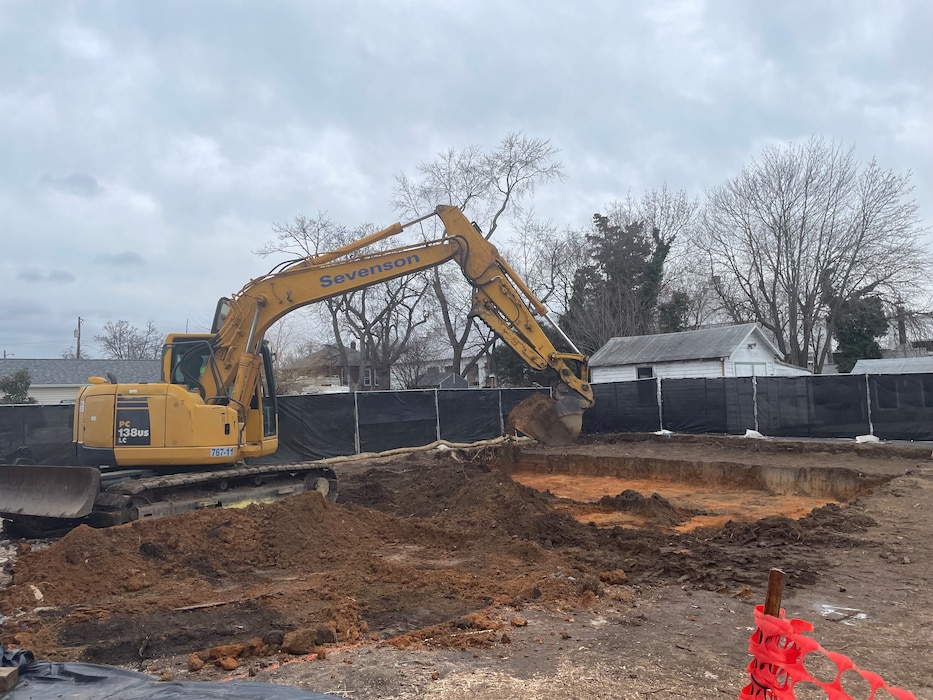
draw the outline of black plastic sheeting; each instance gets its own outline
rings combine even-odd
[[[18,668],[19,683],[2,695],[3,700],[60,700],[65,697],[74,700],[96,700],[107,697],[132,700],[340,700],[333,696],[260,682],[247,681],[213,682],[161,682],[149,675],[115,667],[80,663],[59,663],[35,661],[32,653],[24,650],[6,650],[0,645],[0,666]]]
[[[39,464],[66,465],[74,463],[72,440],[74,405],[37,405],[0,406],[0,457],[23,445],[29,446],[34,462]]]
[[[739,378],[662,380],[661,385],[663,428],[673,432],[727,434],[744,434],[747,429],[756,429],[755,412],[755,389],[752,377]]]
[[[361,452],[380,452],[400,447],[430,444],[438,439],[438,425],[434,390],[396,392],[361,392],[356,394],[359,425],[359,444]]]
[[[759,432],[769,436],[827,438],[852,437],[869,434],[868,399],[866,384],[866,375],[818,375],[801,377],[757,377],[757,392]],[[928,434],[933,431],[933,413],[931,419]]]
[[[269,463],[282,463],[355,454],[355,415],[354,394],[336,394],[289,396],[278,397],[279,421],[279,447],[276,453],[262,460]]]
[[[874,434],[883,439],[916,440],[929,440],[933,410],[933,374],[908,374],[904,375],[868,375],[869,388],[871,399],[871,418]]]
[[[933,441],[933,374],[905,374],[901,375],[818,375],[814,376],[698,379],[661,379],[659,404],[658,379],[592,385],[597,403],[584,414],[583,433],[654,432],[662,428],[681,433],[743,434],[749,428],[774,437],[850,438],[871,433],[884,440]],[[279,397],[279,451],[260,461],[274,463],[309,460],[423,445],[442,439],[454,442],[474,442],[501,436],[509,412],[530,394],[547,390],[527,388],[402,391]],[[22,445],[30,446],[35,463],[62,465],[72,464],[71,427],[73,406],[0,406],[0,457]]]
[[[492,390],[476,390],[470,391],[444,390],[437,393],[437,405],[441,439],[454,443],[471,443],[496,437],[502,434],[503,428],[499,392]]]
[[[661,428],[660,413],[658,403],[658,379],[645,379],[636,381],[593,385],[595,405],[584,413],[583,426],[583,433],[632,432],[655,432]]]

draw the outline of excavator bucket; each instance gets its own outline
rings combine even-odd
[[[94,467],[30,465],[0,465],[0,515],[23,515],[58,518],[80,518],[91,512],[99,490],[100,472]]]
[[[558,400],[537,392],[524,400],[511,411],[508,417],[509,432],[516,430],[548,446],[560,446],[572,444],[581,433],[583,408],[578,394],[571,391]]]

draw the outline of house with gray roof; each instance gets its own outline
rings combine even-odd
[[[109,373],[122,383],[145,383],[161,381],[161,360],[69,359],[29,359],[5,358],[0,360],[0,378],[8,376],[24,368],[29,372],[30,382],[29,395],[41,404],[57,404],[74,402],[80,387],[89,384],[88,378],[92,376],[107,377]]]
[[[920,373],[933,373],[933,355],[929,356],[905,357],[896,357],[881,359],[861,359],[857,361],[850,373],[855,374],[897,374]]]
[[[784,362],[781,353],[757,323],[737,325],[661,334],[612,338],[590,358],[591,383],[603,383],[653,378],[703,378],[757,376],[789,376],[810,375],[810,371]]]

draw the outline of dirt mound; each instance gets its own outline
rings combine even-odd
[[[423,456],[406,460],[401,467],[368,469],[350,483],[341,485],[340,501],[378,510],[403,517],[433,518],[439,516],[468,523],[481,516],[485,518],[529,513],[539,514],[547,511],[546,496],[514,482],[500,472],[491,470],[486,464],[432,459]]]
[[[650,512],[657,529],[603,528],[579,522],[557,508],[561,500],[522,485],[478,459],[447,453],[403,458],[341,472],[341,502],[333,505],[314,492],[240,510],[205,510],[103,530],[80,527],[47,548],[22,555],[16,563],[12,585],[0,594],[4,616],[0,643],[30,647],[44,658],[133,663],[159,656],[196,653],[219,644],[238,644],[251,653],[277,653],[288,635],[314,640],[317,629],[329,629],[338,645],[381,642],[460,647],[500,643],[501,629],[481,617],[497,606],[536,606],[566,610],[587,606],[626,580],[635,586],[671,583],[713,590],[764,582],[772,565],[792,572],[788,586],[808,584],[825,563],[815,543],[869,525],[842,508],[827,508],[801,521],[773,518],[751,523],[731,523],[721,530],[671,534],[669,524],[682,515],[662,499],[624,491],[612,500],[612,506]],[[615,591],[615,599],[632,598]]]
[[[539,597],[541,589],[572,600],[578,593],[573,585],[543,585],[556,566],[553,555],[516,534],[538,532],[536,521],[548,512],[547,498],[479,465],[423,459],[396,463],[394,469],[370,470],[358,479],[349,479],[344,493],[368,503],[373,497],[373,484],[379,484],[386,512],[351,504],[331,504],[314,492],[240,510],[205,510],[103,530],[79,527],[46,549],[25,554],[17,561],[13,582],[0,599],[6,619],[1,640],[30,646],[46,657],[130,662],[166,653],[190,653],[224,640],[243,642],[280,630],[287,632],[322,625],[333,627],[342,644],[375,635],[382,639],[455,620],[494,603]]]
[[[241,577],[248,579],[258,571],[300,567],[303,572],[327,571],[338,556],[332,549],[321,549],[321,542],[341,542],[342,556],[357,554],[364,556],[377,545],[372,523],[365,524],[352,514],[341,510],[311,491],[283,502],[243,509],[211,509],[155,520],[138,521],[122,527],[101,529],[79,526],[47,549],[21,558],[17,564],[12,585],[3,601],[14,608],[33,606],[40,595],[43,605],[62,606],[93,603],[127,593],[141,593],[134,600],[141,612],[149,607],[182,606],[197,602],[205,595]]]
[[[615,496],[604,496],[598,501],[598,505],[620,511],[631,513],[645,517],[660,525],[675,526],[700,513],[694,510],[679,509],[672,505],[670,501],[654,492],[649,498],[632,489],[627,489]]]

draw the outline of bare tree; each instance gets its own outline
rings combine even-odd
[[[534,210],[526,210],[514,223],[514,235],[501,246],[501,252],[522,279],[542,302],[558,315],[566,311],[571,297],[575,272],[586,262],[588,248],[585,235],[568,227],[560,232],[552,222],[535,218]]]
[[[438,155],[435,160],[418,165],[418,180],[412,180],[402,172],[396,179],[394,206],[405,216],[415,217],[431,211],[439,204],[456,205],[482,225],[489,240],[507,217],[522,217],[524,202],[534,196],[536,185],[564,178],[560,163],[555,160],[557,151],[548,140],[530,138],[520,133],[512,133],[505,137],[494,151],[484,152],[476,146],[458,152],[452,149]],[[430,272],[432,290],[447,340],[452,353],[454,370],[464,375],[490,347],[493,337],[470,317],[471,297],[469,288],[461,276],[436,268]],[[424,223],[421,230],[424,241],[440,237],[439,222],[433,218]]]
[[[361,341],[361,371],[370,366],[374,373],[373,388],[387,389],[391,387],[391,371],[393,366],[401,357],[417,329],[429,321],[430,315],[422,303],[429,286],[424,274],[415,274],[337,297],[333,300],[335,329],[343,328]]]
[[[659,189],[646,191],[640,199],[636,199],[629,193],[624,200],[615,200],[606,205],[608,220],[615,225],[627,225],[633,222],[642,222],[647,230],[657,229],[664,239],[672,242],[684,239],[692,235],[695,230],[700,205],[696,198],[690,198],[684,189],[672,193],[666,183]],[[679,252],[672,248],[671,256]]]
[[[429,330],[424,332],[420,332],[409,340],[399,357],[394,369],[394,375],[400,384],[401,388],[410,389],[417,388],[421,379],[429,369],[442,355],[436,341],[437,335]]]
[[[323,300],[316,310],[329,326],[344,367],[357,369],[360,378],[370,370],[375,376],[371,386],[386,389],[391,385],[391,369],[416,329],[427,322],[429,316],[422,302],[429,285],[424,274],[414,274]],[[291,224],[274,224],[275,239],[255,252],[263,256],[283,252],[308,257],[332,250],[362,238],[373,231],[373,226],[364,226],[351,230],[330,220],[323,212],[314,219],[298,215]],[[360,339],[359,352],[353,352],[343,340],[347,336]],[[388,242],[379,242],[367,249],[373,251],[391,248]]]
[[[712,279],[719,281],[716,290],[728,314],[736,321],[756,321],[772,332],[787,362],[806,368],[812,354],[815,372],[820,373],[830,348],[831,320],[841,302],[870,293],[890,301],[921,289],[930,263],[920,241],[922,233],[915,202],[911,198],[910,174],[900,175],[883,169],[873,160],[861,168],[852,150],[814,136],[805,145],[770,146],[737,176],[709,194],[703,217]]]
[[[309,356],[318,349],[313,340],[313,315],[289,314],[278,320],[265,334],[265,339],[269,344],[272,355],[274,372],[278,376],[288,368],[292,368],[303,359]]]
[[[314,256],[328,251],[347,243],[351,237],[346,227],[335,223],[327,216],[326,212],[318,212],[317,217],[313,219],[303,215],[296,216],[292,222],[285,224],[273,223],[272,228],[275,235],[275,240],[268,242],[253,252],[263,257],[276,253],[288,253],[302,257]]]
[[[894,348],[896,355],[907,357],[933,354],[933,301],[928,297],[917,297],[909,304],[905,301],[898,300],[888,312],[889,329],[886,339],[888,346]]]
[[[125,360],[134,359],[158,359],[161,353],[164,338],[150,321],[143,330],[138,329],[125,320],[120,320],[116,322],[108,322],[104,325],[102,334],[94,336],[94,340],[100,344],[106,357]]]

